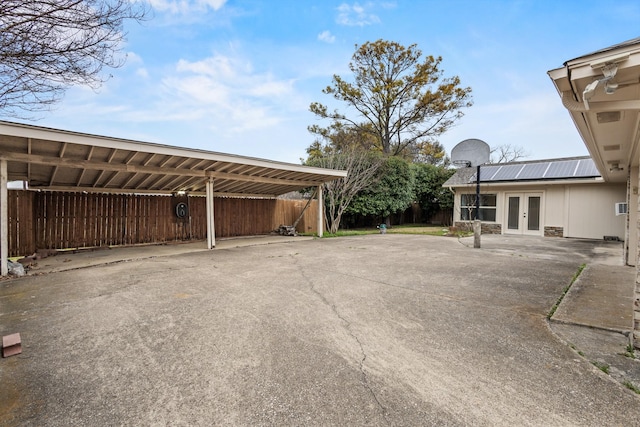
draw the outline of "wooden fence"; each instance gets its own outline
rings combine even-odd
[[[33,253],[37,249],[55,249],[112,246],[175,241],[194,241],[206,239],[206,197],[179,197],[146,195],[49,192],[10,190],[8,203],[9,219],[9,256],[19,256]],[[225,237],[267,234],[282,225],[291,225],[299,216],[307,202],[306,200],[246,199],[215,197],[214,202],[215,237]],[[316,232],[317,222],[317,201],[313,200],[297,226],[297,232]],[[182,220],[175,215],[175,207],[178,202],[186,202],[189,208],[189,215]]]

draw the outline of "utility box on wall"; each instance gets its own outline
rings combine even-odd
[[[172,205],[173,214],[177,221],[183,222],[189,220],[189,203],[188,196],[184,195],[174,195]]]
[[[622,215],[626,215],[628,212],[628,206],[626,202],[617,202],[619,203],[615,203],[615,212],[616,216]]]

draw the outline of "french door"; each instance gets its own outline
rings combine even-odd
[[[541,215],[542,209],[543,193],[535,193],[506,193],[506,226],[505,233],[517,234],[542,235],[543,228]]]

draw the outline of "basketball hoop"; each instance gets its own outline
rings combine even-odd
[[[489,162],[490,158],[490,146],[485,142],[478,139],[467,139],[457,144],[452,150],[451,155],[452,164],[456,166],[475,167]]]
[[[476,193],[474,231],[474,248],[480,248],[481,222],[480,217],[480,175],[481,165],[488,163],[490,159],[490,146],[485,142],[478,139],[467,139],[457,144],[452,150],[451,155],[451,160],[453,165],[459,167],[477,167],[476,178]]]
[[[467,160],[456,160],[452,161],[452,164],[457,167],[469,167],[471,166],[471,162]]]

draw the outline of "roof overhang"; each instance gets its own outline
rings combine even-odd
[[[555,69],[548,72],[559,94],[600,173],[607,182],[624,182],[627,178],[628,168],[638,166],[638,144],[640,136],[640,38],[638,38],[567,61],[562,68]]]
[[[485,188],[520,187],[538,187],[540,188],[549,186],[564,185],[579,185],[602,184],[607,183],[600,177],[594,177],[592,178],[570,179],[547,180],[525,181],[501,181],[487,182],[481,181],[482,188],[487,189]],[[454,189],[466,189],[470,191],[475,191],[475,182],[468,184],[455,184],[447,185],[446,187]]]
[[[220,153],[67,131],[9,122],[0,121],[0,159],[7,160],[9,181],[26,181],[29,188],[70,191],[171,194],[181,192],[192,194],[204,194],[206,183],[213,179],[215,195],[234,197],[273,197],[324,183],[347,176],[347,171],[312,167]]]

